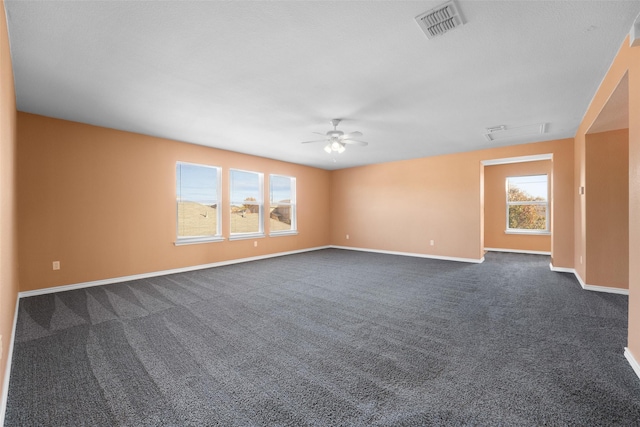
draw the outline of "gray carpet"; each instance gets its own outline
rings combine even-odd
[[[210,425],[237,426],[285,425],[300,426],[536,425],[640,425],[640,381],[622,354],[627,338],[627,296],[583,291],[572,275],[550,272],[548,256],[487,253],[485,263],[478,265],[331,249],[211,269],[21,299],[6,418],[6,426],[85,425],[167,426]]]

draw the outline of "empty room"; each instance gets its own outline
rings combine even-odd
[[[0,426],[441,426],[640,425],[640,2],[630,1],[172,1],[60,1],[2,0],[0,22]]]

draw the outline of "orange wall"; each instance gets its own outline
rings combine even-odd
[[[575,238],[574,262],[576,271],[582,279],[586,281],[586,266],[589,261],[587,257],[587,236],[590,231],[587,227],[586,216],[587,211],[586,206],[586,135],[620,82],[627,72],[629,60],[628,38],[623,44],[619,52],[602,82],[600,87],[594,96],[588,109],[579,127],[575,137],[575,174],[574,178],[575,186],[574,220]],[[579,195],[577,191],[581,187],[585,187],[585,195]]]
[[[585,178],[588,173],[586,155],[587,133],[622,79],[627,75],[629,86],[629,234],[629,304],[628,347],[636,360],[640,362],[640,262],[640,192],[640,47],[630,47],[628,37],[623,43],[593,99],[576,133],[575,186],[585,185]],[[587,237],[590,233],[597,232],[597,224],[586,224],[587,211],[585,199],[588,193],[581,197],[576,197],[575,210],[575,244],[576,270],[584,279],[586,271],[591,271],[591,261],[587,256]],[[583,264],[579,263],[579,257],[583,257]]]
[[[556,203],[554,212],[553,261],[556,267],[571,267],[573,258],[573,200],[571,196],[573,184],[573,139],[528,144],[373,165],[333,171],[331,183],[332,245],[471,259],[479,259],[483,257],[482,185],[482,161],[487,160],[550,153],[554,156],[554,180],[553,196]],[[434,240],[434,246],[430,246],[430,240]]]
[[[640,362],[640,234],[640,47],[630,48],[627,43],[625,47],[626,53],[629,57],[629,115],[630,119],[629,128],[629,257],[630,261],[629,276],[629,313],[628,346],[636,361]]]
[[[13,322],[18,291],[16,216],[15,167],[16,130],[16,112],[15,93],[6,22],[4,2],[0,1],[0,335],[2,339],[2,350],[0,354],[0,393],[4,393],[5,369],[10,345]]]
[[[318,169],[226,151],[23,113],[18,113],[18,186],[20,286],[23,291],[165,270],[275,253],[312,248],[329,244],[329,220],[326,211],[329,201],[330,172]],[[265,188],[270,172],[297,177],[298,235],[257,239],[258,247],[254,247],[254,239],[179,246],[175,246],[176,218],[175,161],[183,161],[223,167],[223,236],[228,237],[229,212],[228,181],[228,168],[237,168],[265,173]],[[61,261],[60,271],[52,271],[52,261]]]
[[[585,188],[586,214],[586,224],[589,231],[586,236],[586,256],[587,260],[585,282],[591,285],[596,285],[628,289],[629,265],[629,178],[628,172],[629,152],[628,129],[613,131],[586,135],[585,156],[586,184]]]
[[[484,170],[485,207],[484,226],[485,235],[484,248],[547,252],[551,252],[551,235],[506,234],[506,195],[505,190],[506,178],[512,176],[539,175],[548,175],[549,187],[551,187],[552,173],[552,160],[539,161],[486,166]],[[551,214],[548,220],[551,226]],[[549,202],[551,207],[551,196]]]
[[[482,258],[480,242],[480,184],[479,180],[480,164],[476,154],[465,153],[456,155],[442,156],[388,163],[334,171],[332,182],[332,243],[336,245],[381,250],[417,253],[476,259]],[[436,241],[434,246],[429,245],[430,240]]]
[[[582,278],[586,277],[586,201],[586,194],[580,194],[580,189],[585,186],[586,179],[585,168],[585,134],[577,134],[575,138],[574,149],[575,156],[574,161],[574,193],[572,194],[574,202],[574,267],[577,274]]]

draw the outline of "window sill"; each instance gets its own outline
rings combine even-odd
[[[242,234],[230,235],[229,238],[230,241],[238,240],[242,240],[260,238],[264,238],[266,237],[264,233],[245,233],[247,234]]]
[[[289,231],[278,231],[272,232],[268,235],[271,237],[288,236],[292,235],[296,235],[298,234],[297,230],[293,230]]]
[[[550,235],[551,233],[550,231],[546,230],[527,230],[507,229],[509,230],[505,230],[505,234],[510,234],[529,235]]]
[[[219,236],[213,237],[204,237],[184,238],[176,240],[174,243],[175,246],[179,246],[197,244],[208,243],[221,242],[225,240],[224,238]]]

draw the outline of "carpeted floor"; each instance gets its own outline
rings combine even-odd
[[[125,426],[165,426],[212,425],[235,426],[286,425],[296,426],[541,425],[640,425],[640,381],[622,354],[627,338],[627,296],[583,291],[572,275],[551,272],[545,256],[488,253],[484,264],[469,264],[331,249],[242,264],[22,299],[20,304],[6,418],[6,426]]]

